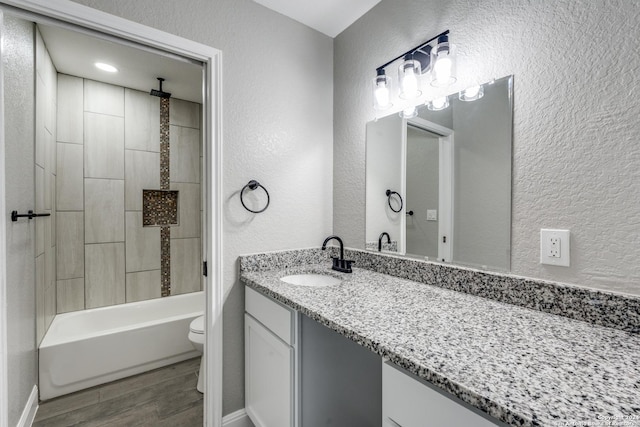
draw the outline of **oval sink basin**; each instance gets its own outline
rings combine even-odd
[[[309,273],[307,274],[299,274],[286,276],[279,279],[289,284],[300,286],[313,286],[317,287],[332,286],[340,284],[341,280],[335,277],[327,275],[314,273]]]

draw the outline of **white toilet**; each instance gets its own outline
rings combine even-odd
[[[190,331],[188,337],[195,349],[204,354],[204,344],[205,340],[204,327],[204,316],[201,316],[194,319],[190,324]],[[205,373],[204,364],[205,366],[204,356],[201,357],[201,361],[197,384],[197,389],[199,392],[204,393]]]

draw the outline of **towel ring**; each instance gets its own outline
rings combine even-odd
[[[401,195],[397,192],[386,189],[386,194],[388,198],[388,204],[389,206],[392,211],[397,213],[403,210],[403,200]],[[400,206],[398,210],[394,209],[391,203],[391,199],[393,195],[397,195],[398,198],[400,202]]]
[[[270,203],[270,197],[269,193],[265,187],[255,180],[250,180],[242,189],[240,193],[240,199],[243,207],[248,211],[252,213],[260,213],[265,211],[268,207]],[[257,189],[259,187],[263,189],[267,196],[267,202],[264,208],[257,210],[253,210],[247,207],[243,199],[244,190],[248,189],[252,191]]]

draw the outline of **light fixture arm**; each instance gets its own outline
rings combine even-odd
[[[448,35],[450,31],[447,30],[443,32],[415,47],[407,51],[384,64],[376,68],[377,74],[379,75],[384,74],[384,69],[389,65],[401,58],[405,57],[406,55],[415,53],[415,52],[420,50],[428,45],[428,44],[441,37]]]

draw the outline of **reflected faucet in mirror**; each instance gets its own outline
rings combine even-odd
[[[383,237],[385,237],[386,235],[387,240],[387,244],[389,244],[390,246],[391,242],[390,235],[386,232],[382,232],[379,237],[378,240],[378,252],[381,252],[382,248],[382,243]]]
[[[340,272],[347,273],[352,273],[351,264],[356,261],[351,260],[344,260],[344,246],[343,242],[341,238],[335,235],[331,235],[325,239],[322,245],[322,250],[326,250],[327,244],[330,240],[338,240],[340,253],[339,257],[332,257],[333,262],[332,269]]]

